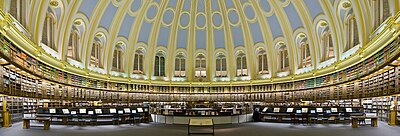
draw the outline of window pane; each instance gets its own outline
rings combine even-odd
[[[142,73],[143,71],[143,55],[139,55],[139,69]]]
[[[200,60],[196,60],[196,63],[195,68],[200,68]]]
[[[263,70],[268,71],[268,64],[267,55],[262,55],[264,56],[263,59]]]
[[[223,58],[222,61],[222,71],[226,71],[227,70],[226,67],[227,63],[226,65],[226,58]]]
[[[123,71],[123,52],[121,51],[117,51],[119,52],[118,55],[119,55],[118,60],[118,65],[119,71]]]
[[[113,70],[116,70],[117,66],[117,50],[114,50],[113,59],[113,66],[112,64],[113,68],[116,68]]]
[[[154,76],[159,76],[159,58],[157,55],[155,58],[154,71]]]
[[[242,57],[242,69],[247,69],[247,64],[246,57]]]
[[[47,33],[48,23],[46,22],[49,22],[45,19],[42,32],[42,38],[41,42],[46,45],[50,47],[52,47],[52,46],[48,44],[48,36],[47,38],[48,34]],[[49,17],[50,18],[47,14],[46,17],[46,18]],[[50,13],[45,13],[48,14]]]
[[[203,77],[206,77],[206,73],[205,68],[201,73],[202,78]]]
[[[237,76],[240,76],[242,73],[241,69],[237,69]]]
[[[355,18],[352,19],[353,23],[353,27],[354,35],[353,33],[354,46],[358,45],[359,43],[359,39],[358,30],[357,23],[355,19]]]
[[[54,26],[56,26],[58,25],[54,23],[54,18],[52,17],[50,17],[49,24],[49,29],[48,38],[49,36],[48,46],[49,44],[51,48],[55,50],[57,49],[54,42],[54,32],[55,34]]]
[[[174,71],[174,75],[176,76],[180,76],[180,71]]]
[[[237,66],[237,70],[240,69],[241,69],[241,58],[239,57],[236,59],[237,63],[236,61]]]
[[[258,67],[259,71],[262,71],[263,69],[262,65],[263,67],[263,62],[262,55],[259,55],[258,58]]]
[[[183,77],[187,76],[186,75],[185,71],[181,71],[181,76]]]
[[[223,72],[220,71],[216,71],[216,75],[217,77],[221,77],[221,73]]]
[[[181,70],[184,71],[185,71],[185,59],[181,59]]]
[[[243,76],[247,76],[247,69],[243,69],[242,72],[242,74]]]
[[[221,59],[217,59],[216,62],[216,71],[221,71]]]
[[[201,60],[201,68],[206,68],[206,60]]]
[[[165,58],[164,57],[160,57],[160,76],[165,76]]]
[[[227,71],[222,71],[221,73],[222,77],[226,77],[227,75]]]
[[[180,64],[180,59],[176,58],[175,61],[175,71],[179,71],[180,70],[179,66],[180,66],[179,62]]]
[[[139,70],[138,66],[139,64],[139,58],[138,54],[135,54],[134,59],[134,70]]]

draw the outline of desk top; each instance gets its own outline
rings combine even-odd
[[[351,116],[351,118],[360,119],[376,119],[379,117],[375,116]]]
[[[50,118],[36,117],[37,118],[33,117],[29,117],[27,118],[23,118],[23,120],[33,120],[46,121],[50,120]]]
[[[213,124],[213,119],[190,119],[189,121],[189,125],[194,126],[212,126]]]

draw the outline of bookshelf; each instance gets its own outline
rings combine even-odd
[[[2,96],[0,96],[0,126],[3,127],[4,120],[3,115],[3,110],[4,104],[3,106],[4,97]]]
[[[12,97],[8,96],[9,97],[5,97],[5,98],[7,102],[7,110],[9,111],[12,123],[13,122],[17,122],[22,121],[22,119],[24,111],[23,102],[23,98],[16,97]]]
[[[389,118],[390,108],[391,99],[390,96],[383,96],[383,97],[365,98],[363,104],[364,109],[365,113],[375,113],[379,118],[382,121],[388,122]]]
[[[396,124],[400,124],[400,98],[398,95],[396,99],[397,99],[396,112],[397,110],[396,115]]]
[[[308,100],[336,100],[362,98],[396,94],[399,93],[399,66],[389,66],[391,62],[399,56],[400,48],[398,48],[400,39],[399,37],[384,47],[376,53],[362,62],[323,76],[311,77],[307,79],[296,81],[289,81],[276,83],[270,82],[266,83],[254,84],[219,86],[206,85],[202,86],[197,85],[183,86],[131,83],[120,83],[109,81],[104,81],[76,75],[54,68],[26,54],[18,48],[4,36],[0,34],[0,64],[0,84],[2,87],[0,93],[6,95],[32,98],[56,100],[66,100],[74,102],[87,101],[102,101],[106,103],[128,102],[161,101],[169,102],[176,101],[225,101],[229,102],[242,101],[278,102]]]

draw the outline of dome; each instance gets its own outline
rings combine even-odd
[[[48,61],[49,64],[69,72],[88,77],[126,82],[152,82],[168,84],[172,82],[200,83],[229,82],[275,82],[300,79],[324,74],[346,67],[340,64],[355,56],[363,55],[361,51],[376,34],[374,30],[379,26],[380,22],[368,17],[371,13],[365,11],[370,8],[370,4],[364,2],[343,0],[329,1],[293,0],[223,0],[110,0],[84,0],[80,1],[52,0],[48,3],[31,5],[39,11],[37,15],[29,14],[34,23],[31,27],[28,22],[21,21],[22,26],[26,25],[27,36],[32,42],[40,47],[37,52],[51,56]]]

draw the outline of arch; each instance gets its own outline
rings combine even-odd
[[[195,77],[201,78],[202,77],[206,77],[206,55],[202,53],[200,53],[196,55],[195,64]]]
[[[163,77],[165,76],[165,59],[166,55],[165,52],[160,50],[161,51],[158,51],[155,55],[154,71],[154,76],[158,76]]]
[[[133,71],[132,73],[135,74],[144,74],[144,67],[143,69],[144,63],[143,65],[144,61],[145,52],[144,48],[138,48],[135,52],[134,56]]]
[[[186,55],[182,52],[178,52],[175,57],[175,63],[174,61],[175,65],[174,76],[177,77],[185,77],[186,75]]]
[[[29,6],[28,4],[32,1],[28,0],[10,0],[10,5],[9,12],[23,27],[27,28],[28,16]]]
[[[113,56],[112,69],[110,70],[114,71],[119,72],[124,72],[124,62],[125,50],[124,43],[118,43],[115,47],[113,52]]]
[[[371,2],[372,8],[371,13],[372,11],[373,29],[371,30],[375,31],[387,18],[391,16],[389,2],[389,0],[372,0]]]
[[[335,57],[334,52],[333,42],[332,39],[331,32],[327,26],[327,29],[324,30],[321,35],[321,55],[322,53],[321,59],[322,61],[326,61],[331,59]]]
[[[359,44],[360,42],[359,38],[357,22],[354,14],[351,9],[351,11],[347,14],[345,21],[344,26],[345,24],[345,29],[344,29],[346,33],[345,35],[346,37],[345,51],[349,50],[353,48]]]
[[[269,74],[268,65],[268,58],[267,51],[262,47],[260,47],[256,49],[257,59],[257,66],[258,66],[257,68],[258,74],[262,75],[265,74]]]
[[[99,33],[100,34],[97,34],[92,45],[92,48],[90,58],[90,67],[101,68],[103,68],[103,63],[102,58],[103,54],[102,54],[104,46],[105,40],[105,36],[103,34]]]
[[[80,44],[81,36],[79,29],[78,30],[77,26],[73,25],[72,29],[69,36],[69,39],[67,47],[67,58],[71,58],[71,59],[79,61],[79,48]]]
[[[220,52],[219,52],[215,54],[216,62],[216,69],[215,76],[218,77],[226,77],[228,76],[227,67],[227,58],[225,54],[226,53]]]
[[[296,39],[296,42],[298,47],[299,53],[298,52],[298,57],[300,61],[299,60],[298,68],[302,68],[311,67],[312,65],[312,60],[311,56],[310,47],[308,39],[304,33],[299,33]]]
[[[289,63],[290,65],[289,58],[288,49],[287,45],[282,42],[278,42],[276,46],[277,53],[278,59],[277,57],[278,67],[278,72],[285,72],[290,71],[290,68]]]
[[[105,72],[107,68],[109,68],[106,63],[108,55],[109,56],[111,55],[104,54],[105,46],[107,42],[107,31],[104,29],[97,29],[97,30],[94,36],[93,40],[89,40],[93,42],[89,45],[86,47],[88,47],[86,51],[84,46],[82,46],[82,59],[83,60],[84,58],[85,65],[86,66],[90,68],[101,68],[97,70],[101,70],[100,69]],[[100,51],[98,56],[99,60],[99,67],[93,67],[93,64],[91,64],[92,55],[93,47],[94,47],[93,45],[97,42],[97,44],[100,44]],[[91,44],[92,46],[90,46]],[[85,56],[83,56],[84,54]]]
[[[248,74],[248,70],[247,66],[246,55],[243,50],[240,50],[236,52],[236,76],[247,76]]]
[[[41,40],[40,42],[45,45],[56,51],[57,51],[58,46],[57,48],[56,44],[55,37],[56,36],[58,23],[56,18],[57,18],[55,14],[51,8],[48,8],[44,22],[42,31],[42,35]]]

